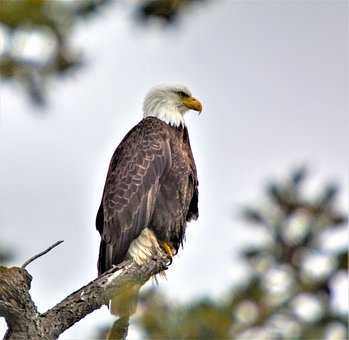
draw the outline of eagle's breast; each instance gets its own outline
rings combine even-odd
[[[176,128],[168,126],[168,130],[171,152],[171,166],[168,172],[161,178],[159,191],[156,202],[152,221],[150,223],[150,228],[153,229],[157,237],[161,240],[170,242],[177,250],[184,239],[187,220],[190,207],[195,191],[197,191],[197,179],[195,163],[192,155],[187,131],[185,127]]]

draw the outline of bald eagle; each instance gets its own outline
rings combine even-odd
[[[102,199],[96,218],[96,227],[101,236],[98,264],[98,271],[99,275],[128,258],[132,259],[140,266],[145,265],[154,254],[164,252],[171,258],[177,253],[179,248],[183,243],[187,221],[198,219],[198,181],[196,168],[190,144],[188,131],[184,121],[184,114],[190,109],[201,112],[203,107],[200,102],[192,96],[190,90],[184,86],[158,86],[150,91],[144,100],[143,111],[143,119],[129,131],[115,151],[111,160],[107,176]],[[114,312],[112,303],[112,312],[119,315],[123,313],[115,302]]]

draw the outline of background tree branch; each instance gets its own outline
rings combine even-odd
[[[4,41],[0,46],[0,78],[8,82],[18,82],[25,90],[33,104],[44,107],[47,103],[47,86],[52,79],[68,75],[78,70],[86,64],[83,54],[74,45],[71,41],[75,27],[82,21],[97,16],[101,13],[114,10],[112,4],[117,4],[118,1],[108,0],[58,1],[36,0],[0,0],[0,42]],[[161,22],[165,25],[170,25],[176,23],[180,13],[188,12],[192,4],[203,3],[208,0],[143,0],[128,6],[134,9],[133,22],[144,24],[153,19]],[[23,47],[31,43],[33,36],[40,42],[41,49],[39,50],[33,46],[30,57],[23,51]],[[17,44],[18,37],[25,40],[26,44]]]
[[[166,269],[167,258],[157,256],[150,261],[147,266],[140,267],[132,261],[125,261],[119,265],[114,267],[102,275],[71,294],[49,310],[42,314],[38,312],[37,308],[29,293],[32,278],[28,272],[23,268],[14,267],[10,268],[4,267],[0,267],[0,316],[4,317],[8,326],[8,330],[5,336],[6,340],[17,339],[55,339],[66,330],[90,313],[107,303],[114,296],[122,293],[124,287],[134,283],[143,284],[152,276]]]

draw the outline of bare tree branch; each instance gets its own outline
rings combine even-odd
[[[13,340],[24,339],[28,340],[45,339],[57,339],[59,335],[93,311],[108,303],[109,300],[116,295],[121,294],[124,288],[135,283],[139,284],[143,284],[152,276],[157,274],[162,271],[167,269],[168,258],[165,256],[154,257],[146,266],[139,267],[137,264],[130,260],[125,261],[119,265],[114,267],[102,275],[68,296],[51,309],[42,314],[38,312],[29,292],[32,277],[24,268],[12,267],[13,268],[0,267],[0,316],[5,318],[8,326],[8,330],[4,339],[9,340]]]
[[[26,261],[25,260],[24,264],[20,267],[24,269],[25,268],[32,262],[38,258],[44,255],[54,248],[65,241],[61,240],[56,242],[55,243],[45,250],[41,252],[36,255],[33,256]]]

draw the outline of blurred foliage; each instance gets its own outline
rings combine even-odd
[[[5,264],[12,259],[13,255],[11,251],[9,251],[5,246],[4,248],[2,244],[0,244],[0,266]]]
[[[348,314],[333,307],[333,299],[334,293],[333,282],[341,274],[346,275],[348,268],[348,250],[337,246],[330,250],[326,248],[328,234],[345,227],[346,216],[336,209],[336,188],[333,184],[326,186],[316,199],[307,198],[303,186],[306,175],[305,169],[298,169],[285,183],[271,183],[267,188],[267,198],[262,208],[257,209],[252,207],[246,208],[243,214],[244,218],[256,228],[264,231],[267,240],[261,244],[249,247],[242,252],[242,260],[247,264],[250,274],[248,279],[237,287],[231,288],[223,298],[216,301],[206,298],[186,304],[177,304],[167,299],[160,291],[150,290],[143,295],[140,301],[140,312],[135,319],[146,339],[308,339],[348,339],[347,322]]]
[[[184,10],[190,5],[194,3],[202,3],[208,0],[149,0],[147,1],[140,2],[139,8],[137,9],[138,13],[138,17],[143,21],[148,21],[149,19],[156,18],[164,20],[165,23],[169,24],[173,23],[177,20],[179,12]]]
[[[103,7],[111,3],[116,3],[120,0],[0,0],[0,77],[5,80],[19,82],[26,90],[34,104],[41,105],[45,104],[47,81],[54,76],[63,76],[82,65],[82,57],[71,44],[71,38],[75,25],[83,19],[97,15]],[[152,18],[158,18],[166,24],[171,24],[175,22],[179,12],[184,10],[190,3],[206,1],[202,0],[140,0],[135,4],[131,1],[127,1],[135,7],[136,17],[139,22],[145,22]]]
[[[76,23],[80,18],[84,18],[96,13],[97,9],[112,0],[77,0],[71,1],[27,0],[1,0],[0,5],[0,24],[2,24],[0,34],[0,76],[6,80],[15,80],[25,87],[34,104],[45,105],[45,91],[47,80],[53,76],[62,76],[81,65],[81,56],[69,45],[69,38]]]

